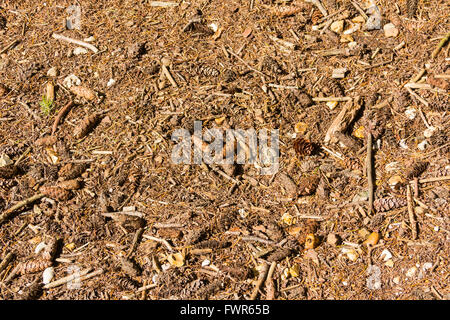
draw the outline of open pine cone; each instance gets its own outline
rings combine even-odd
[[[300,138],[295,139],[293,143],[293,147],[297,154],[301,157],[311,155],[314,149],[314,147],[312,143],[305,139],[300,137]]]

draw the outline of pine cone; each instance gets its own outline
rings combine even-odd
[[[263,59],[262,64],[261,63],[262,70],[266,70],[273,73],[278,74],[283,74],[284,72],[280,65],[279,64],[276,60],[269,56],[265,56]]]
[[[341,85],[336,79],[330,78],[325,78],[322,83],[322,92],[327,96],[332,96],[337,97],[344,96],[344,91]]]
[[[237,75],[234,71],[230,69],[226,69],[223,74],[225,83],[226,82],[232,82],[236,80],[237,79]]]
[[[427,168],[429,164],[428,162],[416,162],[418,163],[414,163],[407,172],[406,177],[409,180],[420,176]]]
[[[314,194],[317,188],[320,181],[320,178],[317,176],[310,176],[304,177],[304,176],[299,179],[298,186],[298,195],[301,196],[305,196]]]
[[[407,0],[407,10],[408,18],[413,18],[415,17],[418,5],[418,0]]]
[[[127,290],[132,291],[136,290],[139,288],[139,284],[134,280],[127,276],[120,276],[118,280],[118,284],[123,290]]]
[[[80,176],[86,169],[86,165],[82,164],[77,164],[69,163],[65,165],[60,169],[58,174],[60,178],[62,178],[66,180],[71,180],[76,178]]]
[[[11,179],[19,173],[19,168],[13,164],[8,165],[3,167],[0,167],[0,178],[7,179]]]
[[[323,19],[323,16],[321,12],[319,10],[315,9],[313,12],[312,16],[311,17],[311,21],[314,26],[322,17]]]
[[[100,121],[102,115],[95,113],[85,118],[76,126],[73,133],[75,138],[78,139],[82,138],[87,135],[90,131],[94,129],[95,125],[96,127]]]
[[[207,64],[203,63],[196,65],[191,68],[191,74],[197,75],[201,75],[207,77],[215,77],[219,76],[220,72],[215,68]]]
[[[377,212],[383,212],[391,210],[397,208],[402,207],[407,205],[407,203],[406,199],[395,197],[384,197],[386,198],[382,198],[375,200],[373,204],[376,211]]]
[[[298,156],[301,157],[307,156],[311,155],[314,149],[314,147],[312,143],[305,139],[301,137],[298,138],[293,141],[293,147]]]
[[[21,275],[43,271],[47,268],[49,267],[53,264],[52,261],[47,260],[43,259],[33,259],[35,260],[30,260],[26,262],[21,263],[19,266],[18,270],[18,274]]]
[[[43,186],[38,190],[46,196],[52,199],[60,201],[65,201],[69,199],[70,193],[69,191],[57,186]]]

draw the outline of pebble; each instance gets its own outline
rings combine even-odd
[[[8,155],[4,154],[0,156],[0,167],[8,166],[9,165],[13,163],[13,162]]]
[[[409,269],[406,273],[406,277],[410,278],[414,277],[417,271],[417,268],[415,267],[413,267]]]
[[[339,21],[335,21],[331,24],[330,29],[336,33],[341,33],[343,31],[344,27],[344,20],[337,20]]]
[[[426,129],[424,132],[424,136],[427,138],[428,138],[432,137],[434,133],[437,129],[436,127],[432,126],[431,127]]]
[[[34,252],[36,253],[34,254],[37,254],[43,249],[47,246],[46,245],[44,242],[39,243],[36,247]]]
[[[397,29],[393,23],[389,23],[385,25],[384,24],[383,30],[384,28],[385,37],[395,37],[399,34],[399,30]]]
[[[110,79],[107,84],[107,87],[110,87],[116,83],[117,82],[113,79]]]
[[[385,262],[391,259],[392,258],[392,254],[391,253],[388,249],[384,249],[381,254],[380,257],[381,259],[382,257]]]
[[[398,277],[394,277],[392,281],[396,284],[399,284],[400,282],[400,277],[396,276]]]
[[[386,266],[392,268],[394,265],[394,263],[392,259],[389,259],[385,264]]]
[[[340,236],[336,234],[333,233],[329,233],[327,237],[327,243],[333,246],[336,246],[340,244],[341,240]]]
[[[422,151],[426,149],[427,145],[429,144],[427,140],[424,140],[417,145],[418,149]]]
[[[74,49],[73,52],[74,55],[79,55],[88,53],[88,50],[82,47],[78,47]]]
[[[59,74],[59,72],[57,68],[55,67],[53,67],[49,69],[47,73],[47,76],[50,77],[57,77]]]
[[[405,112],[405,114],[408,118],[408,119],[412,120],[415,119],[415,118],[417,114],[417,110],[413,107],[408,107]]]
[[[46,268],[43,273],[43,284],[47,284],[50,283],[54,276],[54,268],[52,267],[48,267],[50,268]]]
[[[78,86],[81,85],[81,81],[76,75],[72,74],[68,76],[63,80],[63,84],[66,88],[70,88],[69,89],[74,85]]]

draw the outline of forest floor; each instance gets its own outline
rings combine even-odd
[[[199,0],[167,2],[124,0],[77,1],[81,19],[78,27],[72,1],[4,1],[0,5],[0,299],[296,299],[449,299],[450,180],[449,103],[450,59],[448,39],[450,26],[449,1],[376,1],[376,7],[362,1],[323,0],[314,2],[279,0]],[[261,174],[261,163],[228,164],[178,164],[173,161],[174,133],[181,128],[193,133],[194,121],[202,121],[203,133],[210,129],[279,130],[279,169],[271,174]]]

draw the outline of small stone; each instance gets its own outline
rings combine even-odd
[[[417,271],[417,268],[415,267],[413,267],[409,269],[406,273],[406,277],[410,278],[414,277]]]
[[[54,276],[54,268],[52,267],[50,267],[45,269],[42,276],[43,276],[43,284],[47,284],[50,283]]]
[[[340,42],[343,43],[347,43],[354,42],[354,38],[349,34],[345,34],[341,36]]]
[[[90,36],[90,37],[84,39],[85,42],[92,42],[96,39],[95,38],[94,36]]]
[[[406,115],[408,119],[412,120],[415,119],[415,118],[417,114],[417,110],[413,107],[408,107],[405,112],[405,116]]]
[[[344,20],[337,20],[339,21],[335,21],[331,24],[330,29],[336,33],[341,33],[343,31],[344,27]]]
[[[391,267],[391,269],[394,265],[394,263],[392,259],[390,259],[384,264],[388,267]]]
[[[73,52],[74,55],[80,55],[88,53],[88,50],[82,47],[78,47],[74,49]]]
[[[337,107],[338,103],[338,101],[329,101],[325,104],[331,109],[329,110],[332,110]]]
[[[341,239],[339,235],[333,233],[329,233],[327,237],[327,243],[333,246],[336,246],[340,244],[341,243]]]
[[[397,29],[393,23],[389,23],[385,25],[383,29],[384,29],[385,37],[395,37],[399,34],[399,30]]]
[[[171,62],[171,60],[169,58],[165,57],[164,56],[161,60],[162,65],[167,66],[165,67],[170,66]]]
[[[113,86],[116,82],[117,81],[111,78],[108,82],[107,85],[107,87],[109,87]]]
[[[358,23],[363,24],[365,21],[363,16],[359,15],[357,16],[351,20],[354,23]]]
[[[59,74],[59,72],[57,68],[55,67],[53,67],[49,69],[47,73],[47,76],[50,77],[57,77]]]
[[[396,277],[394,277],[392,281],[396,284],[399,284],[400,282],[400,277],[398,276]]]
[[[0,156],[0,167],[4,167],[9,165],[13,163],[13,162],[7,154],[4,154]]]
[[[347,73],[348,69],[346,68],[335,68],[334,70],[333,68],[332,78],[339,79],[344,78],[346,73]]]
[[[74,85],[77,86],[81,85],[81,81],[76,75],[72,74],[68,76],[63,80],[63,86],[69,89]]]
[[[424,136],[427,138],[428,138],[432,137],[434,133],[437,129],[436,127],[431,126],[431,127],[426,129],[424,132]]]
[[[393,187],[397,185],[398,184],[403,182],[403,180],[400,175],[396,175],[389,178],[388,183],[391,187]]]
[[[357,46],[358,45],[357,42],[353,41],[348,43],[348,47],[351,49],[355,49]]]
[[[386,249],[384,249],[380,255],[380,259],[381,257],[385,262],[391,259],[392,257],[392,255],[390,251]]]
[[[429,144],[427,140],[425,140],[423,141],[417,145],[418,149],[422,151],[426,149],[427,145]]]

